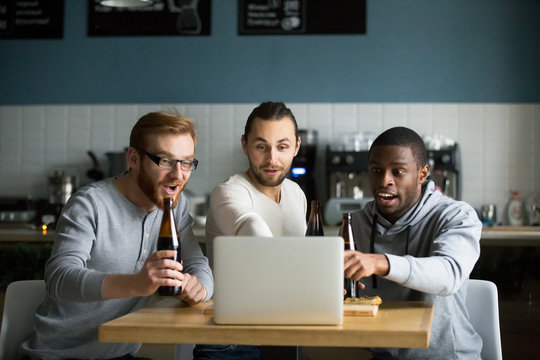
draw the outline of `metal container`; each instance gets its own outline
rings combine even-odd
[[[330,226],[339,226],[342,220],[342,214],[348,212],[355,212],[361,210],[366,204],[375,199],[371,198],[364,198],[360,199],[348,198],[330,198],[326,204],[324,215],[324,219],[326,224]]]
[[[497,221],[497,216],[496,205],[494,204],[486,204],[488,205],[483,205],[481,209],[482,217],[482,221],[483,225],[490,226],[495,225]]]
[[[108,159],[109,163],[109,171],[108,176],[115,176],[120,175],[128,169],[127,160],[127,147],[124,151],[120,152],[107,152],[106,155]]]
[[[52,204],[65,204],[70,197],[76,188],[77,176],[67,175],[62,171],[55,171],[53,176],[49,177],[49,202]]]

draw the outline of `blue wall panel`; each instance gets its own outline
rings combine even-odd
[[[65,0],[65,38],[41,40],[0,40],[0,104],[104,103],[257,102],[268,99],[290,102],[540,102],[540,0],[370,0],[367,4],[367,34],[361,35],[237,36],[237,0],[212,0],[211,35],[206,37],[163,36],[123,37],[87,37],[87,2],[83,0]]]

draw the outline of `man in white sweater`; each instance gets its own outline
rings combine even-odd
[[[213,240],[218,235],[254,235],[271,237],[284,235],[304,236],[306,228],[305,218],[307,207],[305,195],[297,184],[286,178],[294,157],[298,152],[301,142],[296,121],[290,109],[280,102],[264,102],[254,109],[247,120],[241,142],[243,150],[249,161],[249,168],[243,173],[233,175],[227,181],[216,186],[210,197],[210,208],[207,216],[206,229],[207,253],[211,262],[213,255]],[[194,359],[258,359],[260,355],[259,347],[250,346],[222,345],[198,345],[194,351]]]
[[[216,186],[210,195],[210,208],[207,215],[206,230],[208,256],[212,261],[213,239],[220,235],[256,235],[269,237],[287,235],[304,235],[306,228],[305,217],[307,206],[305,195],[297,184],[285,178],[291,167],[292,161],[298,152],[300,145],[297,124],[292,112],[282,102],[266,102],[256,107],[248,118],[241,141],[243,150],[249,161],[249,168],[244,172],[233,175],[227,181]]]

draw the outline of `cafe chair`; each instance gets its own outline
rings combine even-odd
[[[46,292],[45,287],[45,282],[42,280],[23,280],[10,283],[6,289],[4,307],[1,326],[0,337],[0,360],[8,360],[17,358],[19,345],[24,341],[35,325],[35,312],[39,305],[44,301]]]
[[[469,314],[469,319],[474,328],[481,337],[483,341],[483,347],[481,353],[481,358],[485,360],[502,360],[502,352],[499,321],[498,296],[496,285],[491,281],[472,279],[467,280],[467,297],[465,301],[465,305]]]
[[[176,346],[175,344],[174,359],[177,360],[189,360],[193,359],[193,350],[195,346],[194,344],[177,344]]]

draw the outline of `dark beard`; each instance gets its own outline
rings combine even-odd
[[[254,170],[255,168],[251,162],[249,160],[250,164],[251,172],[259,184],[270,187],[281,185],[284,180],[286,176],[290,169],[290,166],[274,181],[265,180],[260,174],[260,173]]]

